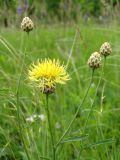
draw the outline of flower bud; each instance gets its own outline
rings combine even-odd
[[[55,87],[53,87],[45,86],[43,90],[41,91],[45,94],[51,94],[55,92]]]
[[[32,21],[29,17],[25,17],[26,18],[23,18],[21,25],[21,29],[22,27],[23,31],[28,32],[30,32],[32,29],[33,31],[34,25]]]
[[[108,42],[104,42],[106,43],[103,43],[100,49],[100,54],[105,56],[105,57],[111,54],[112,50],[110,44]]]
[[[101,59],[101,57],[99,53],[98,52],[94,52],[94,54],[93,52],[88,60],[88,64],[91,68],[95,69],[100,67]]]

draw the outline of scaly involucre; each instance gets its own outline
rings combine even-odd
[[[35,82],[36,86],[40,88],[43,93],[48,94],[52,93],[56,90],[55,89],[57,83],[61,84],[65,84],[70,78],[69,79],[69,75],[66,71],[66,66],[62,65],[61,66],[59,60],[52,59],[54,60],[48,59],[43,60],[45,61],[41,61],[37,60],[39,61],[35,64],[33,64],[30,66],[29,73],[29,79],[33,82]]]

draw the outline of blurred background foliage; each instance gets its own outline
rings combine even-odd
[[[42,22],[46,22],[46,23],[55,21],[56,20],[62,22],[77,22],[81,19],[85,21],[89,21],[90,19],[94,19],[98,21],[98,22],[102,22],[116,19],[120,19],[119,13],[120,11],[120,0],[0,0],[0,16],[0,20],[6,27],[9,25],[17,23],[23,16],[27,15],[31,17],[33,16],[38,20],[36,21],[41,20]]]
[[[23,63],[25,48],[27,51],[26,62],[21,81],[20,94],[20,99],[21,115],[25,118],[31,117],[33,115],[44,114],[44,97],[36,90],[30,88],[26,79],[28,67],[31,63],[39,58],[43,58],[48,57],[53,58],[59,58],[66,63],[74,41],[75,30],[77,29],[76,33],[76,42],[73,49],[73,56],[71,60],[69,71],[72,78],[67,87],[62,87],[57,89],[57,93],[51,97],[52,117],[53,126],[55,130],[55,141],[57,141],[71,120],[85,92],[89,82],[90,71],[88,68],[86,63],[89,56],[92,52],[98,50],[103,42],[107,41],[112,44],[113,54],[108,58],[105,70],[104,80],[101,84],[96,99],[96,104],[86,129],[86,133],[89,134],[89,138],[82,145],[93,144],[102,140],[111,138],[116,140],[116,142],[107,146],[103,144],[101,146],[90,148],[92,149],[86,148],[81,155],[82,159],[97,160],[97,159],[106,160],[120,160],[120,114],[117,113],[120,111],[120,73],[120,31],[119,26],[109,25],[109,22],[113,24],[115,23],[119,24],[120,20],[120,0],[0,0],[0,39],[2,43],[0,43],[0,71],[1,75],[0,82],[1,85],[0,94],[0,160],[18,160],[27,159],[22,144],[19,134],[16,116],[16,90],[18,83],[21,70],[21,64]],[[43,142],[46,142],[45,126],[43,121],[36,120],[32,123],[24,122],[24,132],[25,141],[29,149],[29,153],[34,156],[33,160],[37,154],[35,150],[36,144],[40,155],[46,155],[46,147]],[[96,73],[93,85],[87,100],[76,119],[76,122],[73,126],[68,136],[72,136],[81,135],[81,130],[84,126],[88,114],[90,109],[90,105],[95,92],[101,70]],[[66,159],[72,160],[79,156],[78,155],[81,145],[81,143],[78,142],[74,143],[66,144],[60,148],[59,160]],[[21,31],[11,28],[12,27],[20,26],[21,20],[25,16],[30,16],[37,27],[30,35],[28,44],[28,37]],[[61,127],[59,130],[56,126],[56,121]],[[29,135],[26,129],[30,128]],[[69,24],[65,26],[65,27],[59,24]],[[80,25],[73,26],[76,22]],[[106,24],[106,26],[98,25],[100,24]],[[50,24],[58,24],[58,26],[51,25]],[[102,96],[104,97],[104,101],[102,103]],[[45,24],[47,25],[40,26],[39,24]],[[101,112],[102,107],[105,109]],[[98,24],[92,22],[97,21]],[[91,22],[82,24],[84,23],[81,22]],[[4,26],[9,28],[4,28]]]

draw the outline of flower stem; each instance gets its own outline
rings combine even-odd
[[[83,135],[85,132],[85,131],[88,121],[93,110],[95,99],[98,92],[99,87],[103,77],[105,64],[106,62],[106,56],[104,59],[104,63],[102,67],[101,76],[98,83],[95,94],[93,100],[93,101],[91,105],[90,112],[89,112],[87,117],[85,123],[83,131]]]
[[[93,68],[92,73],[92,74],[90,82],[85,94],[83,99],[81,103],[78,107],[74,116],[67,128],[61,137],[58,142],[55,146],[56,149],[61,142],[68,132],[70,128],[75,120],[77,115],[78,114],[80,109],[85,101],[86,98],[88,94],[90,88],[93,80],[94,70]]]
[[[90,108],[90,112],[89,112],[87,117],[85,123],[83,130],[83,135],[85,133],[86,127],[89,120],[91,114],[93,110],[94,105],[96,96],[98,92],[99,87],[103,77],[105,64],[106,62],[106,57],[104,57],[104,63],[102,67],[101,75],[97,86],[96,91],[94,96],[93,101]],[[82,148],[79,153],[78,159],[80,155],[81,155],[82,151],[82,150]]]
[[[26,51],[24,51],[24,55],[22,64],[21,69],[21,70],[18,82],[16,92],[16,99],[17,113],[17,117],[19,130],[20,138],[23,144],[24,149],[28,159],[29,160],[31,159],[29,154],[28,151],[27,147],[25,143],[23,134],[22,129],[22,122],[20,121],[22,121],[20,117],[20,111],[19,96],[19,92],[21,81],[22,76],[23,72],[23,70],[25,62],[26,55]]]
[[[48,121],[49,131],[51,138],[52,147],[53,153],[53,160],[57,159],[55,158],[55,154],[56,150],[54,146],[54,140],[53,136],[51,123],[50,118],[49,105],[49,100],[48,102],[49,98],[49,94],[46,94],[46,109]]]
[[[24,138],[22,132],[22,126],[21,122],[20,113],[19,98],[19,93],[20,83],[22,75],[24,64],[25,59],[26,55],[25,53],[24,56],[24,57],[22,66],[20,75],[17,87],[16,96],[16,100],[17,112],[18,124],[20,136],[21,140],[23,144],[24,149],[26,153],[28,160],[30,160],[30,158],[26,145],[24,141]]]

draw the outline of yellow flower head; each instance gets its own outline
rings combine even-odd
[[[65,84],[66,81],[70,79],[69,76],[66,71],[66,67],[64,65],[60,65],[60,64],[59,60],[52,59],[54,60],[48,59],[43,60],[45,61],[38,61],[36,65],[34,64],[32,64],[29,70],[29,79],[37,85],[37,87],[39,87],[43,93],[48,94],[53,93],[55,89],[57,83],[61,84]]]

